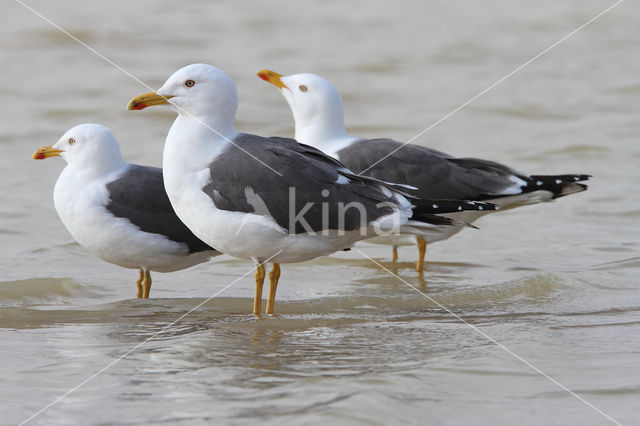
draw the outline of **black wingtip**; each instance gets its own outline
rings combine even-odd
[[[532,182],[534,187],[547,187],[555,185],[559,185],[573,183],[589,180],[593,176],[586,174],[565,174],[561,175],[531,175]]]
[[[411,219],[419,222],[428,223],[434,225],[454,226],[459,225],[463,225],[463,223],[459,222],[447,217],[433,214],[414,214]]]
[[[437,200],[431,200],[421,199],[419,200],[414,200],[416,206],[414,209],[414,214],[436,214],[453,213],[465,211],[495,211],[501,208],[497,205],[492,203],[478,201],[456,200],[445,199]]]
[[[537,190],[546,190],[553,193],[553,199],[559,198],[568,195],[584,191],[588,189],[587,185],[580,182],[589,180],[592,176],[588,174],[565,174],[563,175],[532,175],[531,177],[530,190],[525,192],[529,192]]]

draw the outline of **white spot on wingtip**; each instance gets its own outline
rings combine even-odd
[[[560,179],[556,179],[555,182],[557,184],[561,184],[562,182],[562,180]]]
[[[539,180],[536,182],[537,186],[539,186],[543,185],[543,182]]]
[[[579,181],[580,179],[580,177],[576,176],[574,178],[575,181]]]
[[[478,207],[479,210],[483,210],[483,207],[481,206]]]
[[[439,207],[438,204],[435,203],[431,206],[435,209],[437,209]]]
[[[459,212],[460,211],[464,210],[463,209],[463,208],[460,204],[458,207]]]

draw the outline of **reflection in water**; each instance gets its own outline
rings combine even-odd
[[[464,389],[478,380],[501,384],[505,388],[493,388],[494,399],[509,400],[512,393],[504,391],[518,384],[520,397],[538,398],[539,391],[549,392],[549,385],[532,371],[507,356],[487,340],[415,292],[403,292],[387,280],[379,276],[359,280],[364,295],[279,302],[279,315],[257,319],[247,313],[251,298],[222,297],[211,300],[161,333],[164,328],[202,302],[198,299],[136,299],[79,307],[11,306],[0,308],[3,327],[46,331],[52,328],[74,333],[79,346],[55,349],[48,357],[59,361],[38,368],[39,375],[71,370],[74,384],[87,377],[79,371],[97,371],[145,340],[153,338],[102,374],[96,383],[112,382],[109,392],[101,394],[113,407],[128,412],[151,400],[173,409],[169,412],[150,414],[148,418],[173,422],[181,419],[180,401],[190,401],[194,408],[193,419],[208,419],[210,403],[217,405],[215,418],[239,419],[278,418],[294,415],[316,420],[318,410],[329,409],[341,420],[350,419],[352,406],[385,404],[399,410],[409,401],[430,405],[443,399],[466,398]],[[524,332],[522,341],[511,341],[510,346],[535,357],[525,330],[553,325],[553,333],[540,336],[551,346],[561,341],[553,334],[564,333],[578,325],[586,327],[584,320],[569,314],[555,317],[540,311],[555,298],[586,283],[564,282],[552,274],[538,274],[525,279],[486,286],[430,286],[415,276],[412,285],[424,284],[428,295],[499,339]],[[610,322],[623,315],[639,315],[628,310],[586,314],[590,322]],[[67,415],[64,408],[52,409],[49,419]],[[8,407],[18,407],[19,401],[7,395]],[[554,349],[566,355],[574,350],[571,346]],[[95,360],[86,358],[87,353],[100,354]],[[79,390],[75,398],[85,398],[86,393]],[[17,384],[18,374],[6,382]],[[416,272],[398,268],[399,274]],[[448,385],[439,382],[446,376]],[[398,400],[392,395],[405,395]]]

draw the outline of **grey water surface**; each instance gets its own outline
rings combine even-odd
[[[208,62],[226,70],[239,85],[238,130],[267,135],[292,135],[292,116],[277,90],[254,76],[263,67],[285,74],[311,71],[330,79],[343,93],[349,131],[356,135],[409,140],[613,4],[609,1],[417,1],[395,2],[121,1],[98,2],[26,0],[28,5],[121,67],[108,63],[14,0],[0,4],[0,424],[81,425],[317,424],[564,425],[640,424],[640,52],[640,4],[627,0],[416,139],[416,143],[462,156],[477,156],[503,162],[530,173],[592,173],[589,191],[553,202],[490,215],[452,239],[427,247],[427,269],[421,278],[413,269],[417,249],[404,246],[395,265],[388,247],[363,243],[353,251],[283,267],[275,318],[252,318],[252,264],[225,256],[182,272],[155,275],[150,300],[135,300],[136,271],[122,269],[92,257],[73,241],[54,212],[52,188],[65,163],[60,159],[30,160],[35,148],[54,143],[70,126],[93,121],[113,128],[127,161],[160,166],[164,137],[175,116],[163,108],[126,112],[127,100],[150,90],[130,75],[157,89],[174,70],[193,62]],[[191,311],[233,282],[217,296]]]

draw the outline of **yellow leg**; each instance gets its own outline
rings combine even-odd
[[[269,278],[270,284],[268,297],[266,310],[266,314],[271,315],[274,313],[275,297],[278,283],[280,275],[280,266],[278,263],[274,263],[272,269],[269,274]]]
[[[398,260],[398,250],[397,246],[394,245],[393,247],[392,256],[392,261],[395,262]]]
[[[150,271],[146,270],[145,271],[145,277],[143,283],[143,298],[146,298],[145,299],[149,298],[150,290],[152,282],[150,274]]]
[[[136,282],[137,288],[137,298],[142,298],[143,294],[143,285],[142,285],[144,278],[144,272],[141,268],[139,271],[139,278]]]
[[[424,266],[424,262],[426,251],[426,246],[427,246],[426,242],[423,237],[417,236],[417,243],[419,251],[416,269],[418,273],[419,272],[423,272]]]
[[[253,311],[254,315],[259,316],[261,315],[262,298],[262,294],[265,276],[266,276],[264,264],[261,263],[257,265],[255,276],[255,280],[256,284],[255,291]]]

